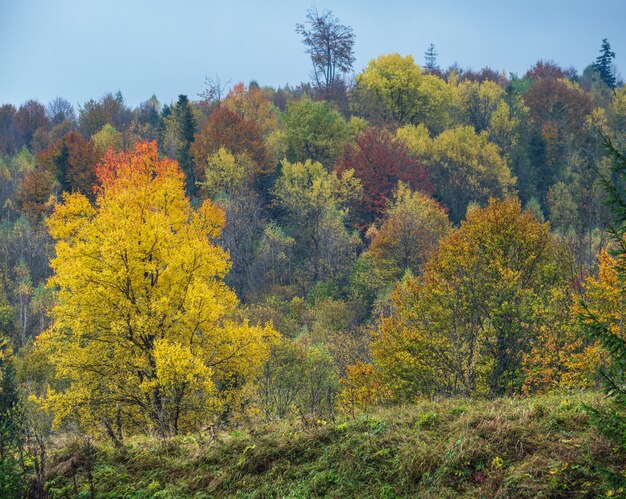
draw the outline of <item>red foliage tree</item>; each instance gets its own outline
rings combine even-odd
[[[363,188],[363,196],[357,207],[357,215],[362,229],[383,213],[399,181],[409,184],[412,188],[429,194],[433,192],[433,186],[424,168],[404,143],[396,139],[386,129],[370,128],[358,136],[355,142],[346,147],[338,165],[338,171],[354,169],[356,176],[361,180]]]
[[[204,179],[204,172],[208,156],[218,151],[220,147],[224,147],[234,154],[247,154],[256,166],[256,173],[265,173],[271,168],[270,159],[259,127],[255,121],[245,119],[235,112],[225,106],[219,106],[210,116],[206,126],[196,136],[191,148],[191,152],[196,166],[196,179]]]

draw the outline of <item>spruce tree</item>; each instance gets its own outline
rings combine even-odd
[[[609,88],[614,89],[616,85],[616,79],[613,70],[612,64],[616,54],[611,49],[610,44],[606,38],[602,40],[602,45],[600,50],[600,54],[593,65],[593,67],[599,75],[601,79]]]
[[[435,44],[431,43],[425,52],[425,68],[430,74],[438,69],[437,60],[438,53],[435,49]]]
[[[70,153],[69,148],[66,142],[64,141],[61,146],[58,156],[56,157],[54,161],[56,169],[56,176],[57,180],[61,187],[62,191],[70,191],[71,187],[70,180],[68,174],[70,159]]]
[[[191,143],[193,142],[196,131],[196,124],[190,104],[186,95],[179,95],[178,101],[175,108],[175,113],[178,125],[178,134],[180,142],[180,146],[177,152],[177,159],[182,170],[185,172],[187,184],[187,194],[193,197],[196,193],[196,182],[193,161],[190,151]]]

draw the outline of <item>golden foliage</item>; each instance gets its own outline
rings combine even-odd
[[[224,223],[224,213],[207,200],[195,211],[185,196],[183,175],[174,161],[158,158],[156,143],[136,144],[134,151],[107,154],[98,172],[101,183],[95,206],[80,194],[67,194],[48,221],[50,233],[56,240],[56,255],[51,264],[54,273],[48,284],[58,290],[58,301],[52,312],[54,325],[37,339],[37,346],[47,353],[55,369],[59,388],[48,392],[46,403],[54,411],[57,424],[71,415],[90,427],[103,425],[110,434],[115,423],[128,432],[152,427],[162,434],[195,428],[256,374],[268,354],[270,345],[276,334],[271,327],[253,327],[230,320],[237,307],[237,297],[222,281],[229,268],[228,255],[210,241],[218,236]]]
[[[390,399],[390,391],[387,385],[383,381],[380,373],[374,365],[360,361],[347,367],[345,377],[340,380],[342,386],[342,390],[340,394],[339,405],[340,410],[350,413],[361,411],[381,404]]]

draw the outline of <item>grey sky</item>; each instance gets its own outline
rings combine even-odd
[[[204,87],[205,76],[218,74],[222,80],[241,81],[257,80],[262,85],[296,84],[309,78],[310,63],[294,27],[297,22],[303,22],[306,10],[310,5],[332,10],[341,21],[352,26],[356,35],[356,71],[361,70],[370,59],[385,53],[413,54],[419,64],[423,63],[423,53],[430,41],[436,44],[442,68],[457,62],[462,66],[478,69],[484,66],[521,74],[538,59],[552,59],[564,66],[573,65],[580,71],[597,56],[602,38],[607,37],[617,55],[616,64],[626,74],[626,1],[612,0],[593,2],[576,0],[476,1],[445,0],[381,1],[357,0],[316,2],[296,0],[234,1],[166,0],[0,0],[0,103],[10,102],[17,105],[32,97],[46,103],[56,96],[63,96],[76,105],[90,98],[98,98],[106,92],[121,90],[129,104],[135,105],[155,94],[161,102],[171,102],[179,93],[187,93],[193,100]]]

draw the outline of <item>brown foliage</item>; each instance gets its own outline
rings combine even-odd
[[[72,189],[89,196],[92,194],[94,186],[96,182],[96,166],[100,158],[95,150],[93,142],[85,139],[77,132],[70,132],[64,139],[69,149],[70,154],[68,175]]]
[[[35,132],[40,128],[47,128],[49,124],[49,121],[46,115],[45,107],[40,103],[34,100],[30,100],[23,104],[22,104],[14,116],[15,123],[20,132],[25,143],[30,147]]]
[[[533,66],[529,69],[525,75],[525,77],[535,81],[546,78],[549,79],[561,79],[565,78],[570,79],[576,75],[576,71],[575,68],[570,68],[564,69],[555,63],[551,61],[540,60]]]
[[[531,117],[538,126],[553,123],[559,130],[559,137],[571,132],[578,135],[582,131],[581,125],[593,109],[593,103],[590,95],[578,86],[566,80],[545,77],[535,81],[531,88],[524,94],[524,101],[530,110]]]
[[[461,70],[459,76],[460,81],[467,80],[480,83],[487,81],[492,81],[504,88],[509,82],[505,74],[489,67],[483,67],[480,71],[466,70]]]
[[[93,193],[93,187],[96,182],[95,170],[100,157],[94,146],[93,141],[84,138],[79,132],[71,131],[54,144],[37,154],[37,160],[38,168],[44,169],[60,180],[65,179],[63,187],[73,191],[78,191],[90,197]],[[69,154],[65,171],[59,171],[60,166],[59,162],[63,146],[66,146]]]
[[[53,191],[55,183],[55,178],[53,174],[45,169],[37,169],[26,176],[19,185],[16,195],[16,199],[19,209],[31,220],[38,221],[51,212],[51,205],[48,200]]]
[[[19,149],[19,136],[20,134],[14,119],[17,111],[15,107],[11,104],[5,104],[0,107],[0,153],[13,154]]]
[[[265,173],[269,171],[271,165],[261,131],[256,122],[243,118],[234,111],[222,105],[210,115],[208,122],[201,132],[195,135],[195,140],[191,148],[191,153],[194,159],[196,178],[200,180],[204,180],[204,171],[208,156],[217,152],[220,147],[224,147],[234,154],[247,154],[253,162],[256,169],[255,173]]]

